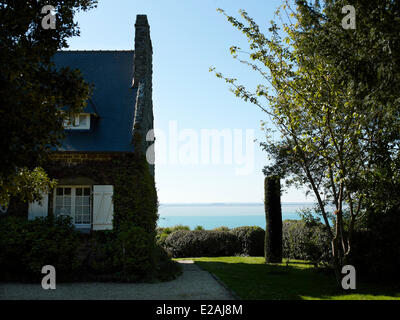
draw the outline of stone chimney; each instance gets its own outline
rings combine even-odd
[[[134,68],[133,83],[133,87],[138,87],[140,81],[146,81],[147,85],[149,81],[151,86],[152,80],[152,46],[150,36],[150,29],[146,15],[137,15],[136,19],[135,28],[135,35],[134,58]]]
[[[135,28],[134,66],[133,73],[133,88],[137,88],[132,142],[136,150],[150,156],[154,160],[154,147],[148,151],[148,149],[154,142],[150,141],[146,141],[146,136],[149,131],[153,129],[154,118],[153,115],[152,90],[152,46],[150,36],[150,29],[146,15],[137,15],[136,19]],[[149,163],[149,167],[152,174],[154,175],[154,162],[153,164]]]

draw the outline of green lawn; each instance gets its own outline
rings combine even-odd
[[[393,299],[400,300],[400,289],[395,290],[394,288],[380,286],[362,283],[357,282],[357,289],[346,291],[337,289],[336,283],[334,277],[317,270],[311,265],[303,261],[291,261],[287,267],[286,263],[277,265],[265,265],[263,257],[223,257],[207,258],[192,258],[200,267],[216,275],[242,299],[306,299],[353,300],[370,300]]]

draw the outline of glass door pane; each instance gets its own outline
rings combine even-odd
[[[75,211],[75,223],[78,224],[90,224],[91,221],[90,216],[91,218],[90,211],[90,188],[86,187],[77,187],[76,190],[75,203],[74,207]]]
[[[71,188],[58,187],[56,188],[55,205],[55,214],[56,216],[63,215],[71,216],[72,214],[72,201]]]

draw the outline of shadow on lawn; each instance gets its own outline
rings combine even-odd
[[[215,262],[195,261],[202,268],[213,273],[218,277],[242,299],[259,300],[277,300],[320,299],[330,299],[335,298],[346,299],[372,299],[376,296],[400,297],[400,291],[393,288],[369,284],[357,284],[357,289],[348,291],[342,290],[337,287],[335,279],[333,275],[298,262],[291,262],[287,267],[285,264],[277,265]],[[364,297],[361,295],[368,295],[370,297]],[[360,295],[355,297],[355,294]]]

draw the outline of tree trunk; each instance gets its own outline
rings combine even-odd
[[[279,177],[275,176],[265,177],[265,203],[266,225],[265,248],[265,259],[266,263],[282,263],[282,221],[281,202],[280,181]]]
[[[341,209],[334,211],[334,215],[336,215],[336,222],[335,235],[333,239],[332,240],[332,264],[338,286],[341,287],[341,282],[342,276],[341,272],[342,266],[342,261],[340,253],[339,243],[343,243],[343,230],[342,213]],[[344,246],[342,249],[345,250]]]
[[[332,244],[332,265],[337,283],[338,286],[341,287],[341,281],[342,277],[341,270],[341,265],[339,255],[339,248],[337,234],[334,239],[333,237],[331,244]]]

